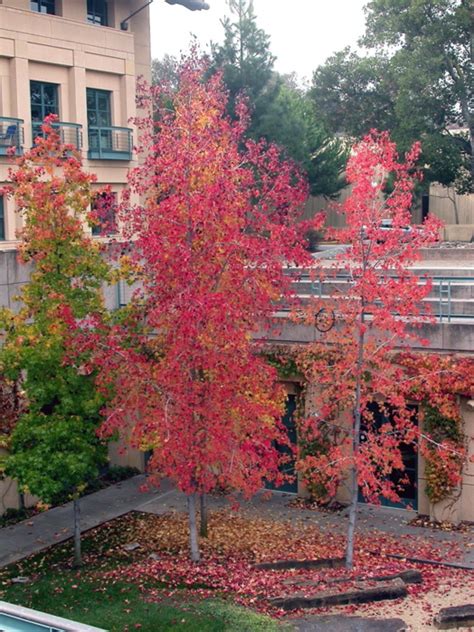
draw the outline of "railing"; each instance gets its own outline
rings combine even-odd
[[[438,313],[436,315],[442,323],[445,319],[449,324],[452,320],[461,318],[470,319],[474,319],[474,277],[432,277],[433,289],[438,289]],[[461,314],[456,306],[463,302],[471,308]],[[456,293],[461,294],[469,287],[468,296],[457,296]]]
[[[57,122],[52,124],[53,129],[57,130],[61,141],[64,144],[72,145],[75,149],[80,151],[82,147],[82,125],[74,123],[64,122]],[[34,122],[32,125],[33,142],[37,136],[44,136],[42,129],[42,122]]]
[[[0,155],[6,156],[13,147],[15,155],[21,154],[24,140],[23,121],[22,119],[6,117],[0,117]]]
[[[89,159],[122,160],[130,161],[132,157],[132,130],[124,127],[95,127],[93,126],[88,129],[89,148],[88,155]]]
[[[432,285],[432,291],[424,300],[430,307],[430,313],[441,322],[446,322],[450,323],[461,320],[474,321],[474,276],[468,277],[458,277],[434,276],[430,278]],[[295,282],[297,294],[302,298],[315,296],[321,299],[329,298],[332,292],[327,286],[340,285],[339,295],[344,296],[344,285],[352,285],[352,280],[346,275],[339,274],[322,281],[311,281],[309,277],[303,277]],[[424,283],[421,278],[419,283]]]

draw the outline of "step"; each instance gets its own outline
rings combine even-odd
[[[471,246],[462,248],[448,248],[440,246],[442,247],[422,248],[420,253],[423,261],[441,260],[446,261],[474,261],[474,247]]]
[[[434,619],[435,626],[439,629],[468,628],[474,625],[474,603],[464,605],[442,608]]]
[[[343,591],[330,590],[317,592],[310,594],[307,592],[298,592],[288,595],[284,595],[270,599],[271,604],[276,607],[285,610],[303,609],[325,607],[350,604],[363,603],[385,600],[397,599],[407,596],[407,590],[406,585],[402,579],[397,578],[384,582],[356,582],[353,587]]]

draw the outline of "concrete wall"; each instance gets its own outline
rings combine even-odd
[[[442,239],[449,241],[464,241],[468,242],[474,239],[474,194],[457,195],[453,189],[444,187],[438,184],[430,185],[429,206],[430,213],[440,218],[445,225],[442,234]],[[305,218],[309,218],[322,211],[326,212],[326,226],[338,228],[345,226],[344,215],[337,211],[337,206],[343,203],[350,196],[350,187],[342,190],[337,201],[326,200],[323,196],[316,197],[312,196],[308,199],[305,209]],[[412,223],[421,223],[421,202],[412,211]]]
[[[21,304],[17,298],[21,292],[21,288],[28,280],[32,270],[32,266],[19,263],[18,258],[17,251],[13,249],[9,249],[7,244],[0,243],[0,307],[7,307],[16,311]],[[121,299],[117,284],[113,286],[103,286],[102,291],[105,304],[108,309],[116,309],[119,305]],[[125,289],[126,298],[129,299],[132,290],[127,285]]]
[[[16,482],[10,478],[6,477],[0,479],[0,516],[4,514],[7,509],[19,509],[21,505],[20,495],[18,490],[18,486]],[[37,499],[29,494],[25,494],[23,498],[25,507],[31,507],[37,503]],[[7,452],[4,448],[0,448],[0,460],[6,456]]]

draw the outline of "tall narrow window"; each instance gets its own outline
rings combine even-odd
[[[30,81],[31,114],[33,133],[33,138],[41,134],[41,125],[45,117],[50,114],[59,114],[58,99],[58,86],[54,84],[36,81]]]
[[[95,151],[99,149],[107,151],[112,150],[112,132],[110,128],[111,124],[111,92],[91,88],[87,88],[87,111],[89,144],[89,150]]]
[[[107,0],[87,0],[87,21],[91,23],[104,26],[108,26],[107,5]]]
[[[0,241],[4,241],[6,239],[5,218],[5,214],[4,197],[0,195]]]
[[[30,0],[30,7],[32,11],[47,14],[52,14],[52,15],[56,14],[55,7],[55,0]]]

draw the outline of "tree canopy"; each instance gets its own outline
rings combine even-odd
[[[13,196],[24,221],[19,250],[20,261],[33,267],[29,281],[20,289],[18,310],[0,309],[1,348],[0,365],[6,377],[16,383],[20,382],[25,402],[11,433],[10,454],[6,463],[6,473],[19,481],[20,489],[26,489],[48,504],[67,494],[76,500],[89,480],[98,474],[99,468],[106,461],[106,450],[96,433],[104,400],[95,388],[93,378],[82,370],[79,356],[69,363],[67,355],[68,321],[71,316],[81,320],[92,314],[102,314],[104,309],[101,289],[108,276],[108,267],[101,255],[99,245],[84,233],[95,177],[82,169],[81,159],[72,146],[62,144],[52,119],[43,125],[43,135],[36,139],[35,146],[18,159],[17,166],[10,170],[10,182],[6,192]],[[76,560],[80,562],[80,550],[76,541]]]
[[[160,125],[146,117],[137,119],[143,145],[143,162],[130,173],[129,193],[143,195],[143,204],[123,207],[124,237],[134,237],[131,265],[143,284],[132,304],[136,327],[112,328],[107,345],[101,345],[86,326],[81,349],[91,354],[90,367],[98,372],[98,384],[107,392],[111,383],[115,394],[107,409],[103,433],[125,432],[135,446],[154,450],[148,466],[151,475],[168,477],[188,496],[192,558],[199,559],[195,523],[195,497],[222,489],[250,495],[259,490],[265,480],[281,480],[275,441],[285,442],[280,422],[283,400],[276,373],[255,350],[251,334],[273,317],[275,299],[292,293],[282,260],[305,266],[313,260],[303,247],[304,223],[298,223],[307,194],[307,187],[295,163],[282,159],[279,148],[245,138],[246,108],[238,105],[236,122],[226,116],[227,96],[220,75],[207,76],[207,65],[194,55],[179,68],[178,89],[163,85],[140,96],[147,112],[153,109]]]
[[[224,40],[221,45],[211,45],[212,71],[222,70],[225,85],[229,91],[228,113],[235,117],[235,105],[241,96],[246,98],[250,108],[250,122],[246,135],[256,140],[262,138],[276,143],[284,149],[288,157],[296,161],[307,173],[311,194],[334,197],[345,184],[343,173],[348,155],[346,145],[329,132],[317,115],[311,102],[307,97],[306,91],[300,88],[288,77],[280,75],[274,68],[276,58],[271,54],[270,37],[258,25],[251,0],[229,0],[230,15],[223,20]]]
[[[472,164],[473,132],[472,95],[473,82],[470,33],[470,3],[465,0],[374,0],[366,5],[366,33],[360,42],[368,53],[359,54],[347,48],[334,55],[315,71],[311,93],[318,111],[332,132],[343,132],[358,138],[374,128],[390,131],[399,148],[406,151],[414,140],[422,140],[422,154],[419,164],[426,165],[425,176],[428,181],[437,181],[446,186],[453,185],[461,192],[468,190],[472,185],[473,168]]]

